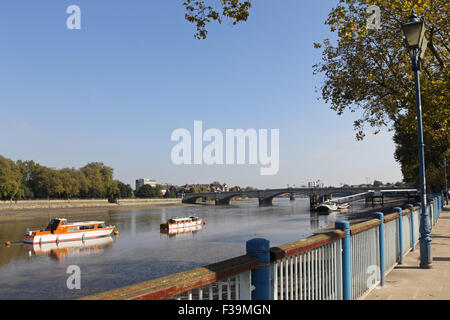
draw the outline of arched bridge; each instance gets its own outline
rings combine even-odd
[[[246,196],[250,198],[258,198],[260,205],[272,205],[274,197],[284,194],[289,194],[293,195],[298,194],[302,194],[312,196],[322,196],[336,194],[335,193],[352,195],[353,194],[361,194],[367,192],[374,192],[393,193],[405,195],[416,195],[417,190],[413,189],[387,188],[367,188],[358,187],[356,188],[290,188],[276,189],[254,190],[244,190],[228,192],[193,193],[185,193],[183,197],[183,203],[196,203],[198,199],[202,198],[214,200],[216,205],[230,205],[232,198]]]

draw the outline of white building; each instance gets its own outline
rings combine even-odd
[[[149,185],[153,187],[156,187],[156,180],[152,179],[137,179],[136,182],[136,190],[137,190],[141,187],[145,185]]]
[[[308,188],[324,188],[324,184],[320,179],[316,181],[308,182]]]

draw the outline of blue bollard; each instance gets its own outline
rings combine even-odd
[[[402,216],[402,209],[398,207],[394,207],[396,208],[393,208],[394,212],[398,212],[400,216],[399,215],[398,224],[399,250],[399,257],[398,262],[399,264],[403,264],[403,235]]]
[[[256,269],[252,269],[251,274],[251,279],[252,285],[256,288],[252,292],[251,296],[253,300],[270,300],[270,243],[267,239],[256,238],[246,242],[246,253],[254,257],[259,260],[259,265]]]
[[[385,241],[384,220],[384,214],[381,212],[375,212],[374,214],[373,212],[373,217],[380,220],[381,224],[379,226],[379,242],[380,262],[380,286],[384,286],[385,282]]]
[[[414,251],[415,249],[415,243],[414,236],[415,238],[414,227],[414,211],[413,206],[412,204],[408,204],[407,206],[406,204],[406,209],[410,209],[411,212],[410,217],[411,241],[411,243],[410,248],[411,246],[411,251]]]
[[[347,221],[335,221],[335,228],[341,230],[345,232],[345,236],[342,240],[342,286],[343,300],[351,300],[351,268],[350,237],[350,223]]]

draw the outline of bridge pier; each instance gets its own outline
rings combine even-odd
[[[329,194],[322,195],[316,194],[310,195],[310,208],[314,210],[317,205],[332,199],[332,195],[331,193]]]
[[[273,204],[273,197],[269,197],[271,198],[259,198],[259,206],[272,206]]]
[[[231,198],[227,198],[223,199],[216,199],[215,201],[215,205],[231,205]]]

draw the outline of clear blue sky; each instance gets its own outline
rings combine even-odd
[[[0,131],[1,137],[0,154],[11,159],[34,160],[48,167],[80,167],[89,162],[100,161],[115,169],[115,177],[133,186],[136,178],[154,178],[163,183],[206,183],[217,180],[233,185],[271,187],[306,184],[308,180],[321,178],[327,185],[356,184],[377,179],[387,182],[401,181],[401,172],[393,157],[394,146],[390,132],[368,137],[362,142],[356,142],[352,124],[358,115],[350,113],[339,116],[318,98],[315,87],[320,85],[321,78],[312,74],[312,65],[320,61],[320,51],[313,48],[313,43],[332,36],[323,21],[337,0],[308,1],[304,0],[255,0],[248,22],[235,26],[228,22],[210,24],[208,38],[202,41],[194,39],[195,27],[184,19],[183,0],[117,0],[113,1],[99,0],[2,0],[0,4]],[[202,120],[204,128],[231,129],[280,129],[280,169],[276,176],[259,176],[259,165],[229,166],[175,166],[170,160],[170,152],[175,143],[169,140],[172,130],[185,128],[193,132],[193,120]],[[66,8],[73,4],[79,5],[82,13],[82,30],[66,29]]]

